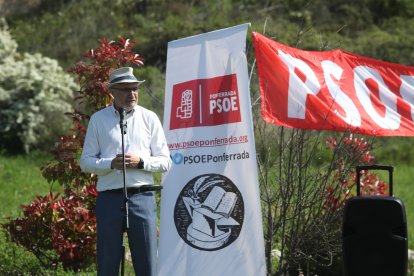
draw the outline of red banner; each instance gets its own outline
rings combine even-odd
[[[262,116],[264,121],[283,126],[306,129],[345,131],[375,136],[414,136],[414,67],[400,65],[364,57],[338,50],[323,52],[304,51],[283,45],[254,32],[253,36],[260,86],[262,105]]]

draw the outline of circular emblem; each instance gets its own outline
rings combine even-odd
[[[189,245],[197,249],[209,251],[219,250],[229,245],[237,239],[241,230],[244,219],[244,204],[242,196],[234,183],[228,178],[219,174],[204,174],[191,179],[184,187],[179,195],[175,205],[174,214],[174,219],[177,230],[181,238]]]
[[[182,163],[184,156],[180,153],[179,152],[175,153],[172,157],[172,161],[176,164],[178,165]]]

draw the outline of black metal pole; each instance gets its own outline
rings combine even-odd
[[[126,184],[126,170],[125,157],[124,136],[125,132],[124,129],[125,125],[124,124],[125,113],[126,113],[124,108],[123,107],[119,109],[120,117],[120,124],[122,145],[123,175],[123,188],[124,202],[124,206],[120,208],[122,209],[124,214],[123,218],[122,227],[122,233],[123,237],[122,242],[122,248],[121,271],[121,275],[124,276],[125,266],[126,243],[127,230],[129,229],[128,203],[128,196]]]
[[[121,275],[124,276],[125,268],[126,241],[127,231],[129,228],[128,202],[128,194],[126,184],[126,170],[125,155],[124,136],[126,133],[124,120],[126,113],[125,109],[123,107],[119,109],[120,119],[121,138],[122,142],[122,149],[123,171],[123,186],[124,204],[121,208],[124,214],[123,216],[122,229],[122,233],[123,237],[122,242],[121,270]],[[144,185],[139,188],[146,191],[158,191],[162,189],[162,186],[154,185]]]

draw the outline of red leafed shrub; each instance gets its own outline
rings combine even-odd
[[[111,102],[111,98],[109,95],[109,91],[106,87],[109,73],[114,69],[121,67],[129,63],[139,66],[143,65],[143,60],[139,55],[132,51],[132,47],[138,43],[120,37],[118,41],[109,40],[105,39],[99,40],[100,46],[99,48],[90,50],[85,53],[85,58],[87,58],[90,63],[79,62],[69,70],[76,75],[81,88],[79,91],[78,104],[86,104],[86,109],[91,113],[105,107]]]
[[[339,142],[335,137],[327,140],[327,144],[329,149],[340,156],[339,160],[336,165],[334,173],[334,179],[341,184],[339,186],[335,183],[329,186],[326,191],[326,198],[325,207],[328,209],[336,209],[340,207],[344,207],[346,200],[350,198],[353,194],[352,191],[355,191],[354,187],[356,186],[356,170],[348,171],[345,170],[345,164],[366,165],[374,164],[375,158],[371,153],[372,146],[362,138],[353,138],[352,133]],[[380,180],[376,174],[369,171],[361,171],[361,194],[368,195],[386,195],[389,188],[387,184]]]
[[[12,220],[3,226],[10,234],[11,240],[33,252],[38,259],[46,266],[51,264],[55,265],[61,263],[64,268],[69,268],[73,270],[77,270],[88,266],[95,261],[95,238],[96,230],[94,210],[96,194],[96,191],[92,185],[84,188],[81,192],[75,193],[70,190],[66,190],[64,197],[58,194],[54,195],[50,192],[47,196],[37,196],[36,199],[27,205],[22,205],[23,213],[24,217]],[[47,254],[52,248],[56,254]]]
[[[52,151],[54,159],[41,168],[42,174],[49,183],[57,182],[64,187],[64,195],[50,193],[46,196],[36,196],[36,199],[27,205],[22,205],[23,213],[23,218],[11,218],[2,226],[9,234],[9,239],[24,247],[33,253],[45,268],[61,263],[65,269],[78,270],[90,266],[95,260],[96,229],[95,222],[95,200],[97,195],[96,188],[96,175],[87,174],[81,171],[79,164],[79,158],[81,153],[87,125],[90,115],[111,103],[109,91],[106,87],[109,72],[116,68],[133,64],[137,66],[143,65],[142,58],[131,50],[135,43],[121,37],[116,41],[104,39],[99,40],[100,46],[85,53],[85,61],[78,62],[70,70],[77,78],[80,88],[75,99],[77,110],[67,114],[73,119],[73,127],[70,135],[61,137]]]

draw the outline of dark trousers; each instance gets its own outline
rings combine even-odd
[[[132,261],[136,275],[141,276],[154,276],[156,268],[156,237],[157,209],[153,192],[143,192],[145,193],[130,194],[128,203],[129,217],[129,222],[128,239],[130,247]],[[103,275],[114,276],[119,274],[120,265],[122,253],[122,223],[124,214],[121,209],[124,204],[124,197],[122,193],[100,192],[97,199],[96,208],[97,232],[97,251],[98,273],[99,276]]]

